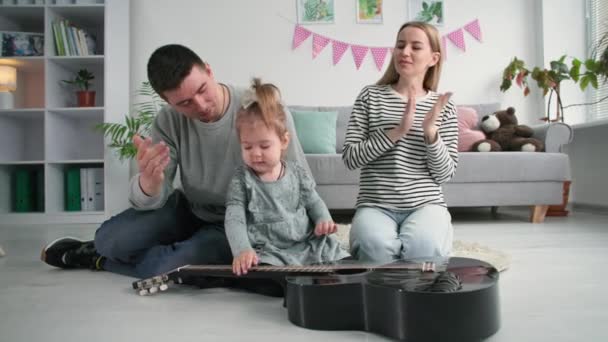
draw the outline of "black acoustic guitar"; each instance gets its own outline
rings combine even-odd
[[[394,339],[410,341],[476,341],[493,335],[500,327],[500,314],[498,284],[499,272],[486,262],[467,258],[455,257],[420,261],[416,260],[400,261],[385,265],[364,265],[355,262],[308,266],[256,266],[248,272],[247,277],[270,278],[285,281],[285,304],[290,322],[305,328],[321,330],[361,330],[377,333]],[[163,275],[134,282],[133,287],[142,296],[166,290],[171,283],[195,284],[197,278],[220,277],[234,277],[230,265],[196,265],[181,267]]]

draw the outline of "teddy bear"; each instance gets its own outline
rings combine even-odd
[[[458,130],[458,152],[467,152],[471,151],[474,144],[483,140],[486,140],[486,135],[483,131],[479,129],[478,124],[479,122],[477,113],[474,108],[463,106],[457,106]],[[484,148],[488,148],[493,151],[500,150],[500,146],[495,142],[488,139]]]
[[[505,110],[498,111],[493,114],[484,116],[481,121],[481,129],[486,133],[487,138],[474,143],[472,147],[472,151],[484,152],[495,151],[510,151],[539,152],[544,151],[544,144],[540,139],[532,138],[533,132],[531,127],[524,125],[518,125],[518,121],[513,107],[509,107]]]

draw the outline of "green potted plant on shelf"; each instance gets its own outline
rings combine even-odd
[[[524,62],[516,57],[504,68],[500,90],[504,92],[510,88],[514,82],[522,89],[525,97],[530,93],[528,77],[532,78],[543,92],[543,97],[549,93],[546,115],[540,120],[547,121],[564,121],[564,109],[569,107],[594,104],[603,101],[606,97],[591,103],[574,104],[566,106],[563,105],[560,89],[561,81],[571,81],[578,85],[583,92],[590,84],[593,88],[598,89],[600,78],[605,82],[608,78],[608,32],[606,32],[594,47],[590,58],[583,61],[576,58],[565,55],[556,60],[551,61],[549,68],[534,67],[531,71]],[[554,118],[551,114],[550,107],[553,94],[555,97],[556,108]]]
[[[147,99],[145,101],[134,104],[133,109],[133,113],[125,115],[125,123],[103,123],[96,126],[97,129],[102,131],[104,135],[110,139],[108,146],[115,150],[121,160],[131,159],[136,156],[137,151],[132,141],[134,135],[149,136],[151,126],[158,111],[165,102],[161,99],[148,82],[143,82],[136,94]]]
[[[62,80],[62,82],[73,85],[79,89],[76,93],[77,95],[77,105],[80,107],[95,107],[95,91],[91,90],[90,89],[92,83],[91,82],[95,77],[92,72],[85,68],[81,68],[75,75],[74,79],[70,80]]]

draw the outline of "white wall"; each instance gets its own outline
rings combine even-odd
[[[543,47],[542,51],[545,65],[549,65],[550,61],[555,60],[564,55],[577,58],[582,61],[587,58],[586,53],[587,40],[586,42],[585,2],[577,0],[542,0],[542,15]],[[563,106],[587,102],[586,93],[581,91],[578,85],[570,81],[563,81],[561,85],[561,94]],[[578,106],[565,109],[565,121],[571,124],[575,124],[585,122],[587,107],[583,106]],[[551,108],[552,115],[555,115],[555,102],[553,99]],[[571,58],[566,58],[567,65],[571,65]]]
[[[296,15],[295,0],[224,0],[220,1],[196,0],[131,0],[131,86],[133,91],[146,77],[146,61],[153,50],[164,43],[180,43],[191,47],[209,63],[220,81],[245,86],[254,75],[279,85],[287,104],[326,105],[351,105],[362,86],[376,81],[382,74],[376,70],[369,53],[359,72],[355,68],[351,53],[347,51],[339,65],[332,66],[330,45],[315,60],[311,58],[311,37],[296,50],[290,49]],[[479,19],[483,35],[483,43],[478,42],[465,31],[466,52],[462,52],[448,42],[448,58],[440,85],[440,91],[453,91],[456,103],[500,102],[504,107],[514,105],[522,123],[536,124],[543,111],[542,98],[537,90],[525,99],[519,88],[512,88],[506,93],[500,93],[499,88],[502,71],[514,55],[532,65],[538,65],[544,55],[538,52],[555,44],[563,49],[573,46],[570,41],[584,36],[584,31],[576,35],[582,24],[563,26],[569,33],[566,39],[543,42],[537,33],[540,26],[550,27],[560,23],[559,18],[568,17],[568,23],[583,19],[580,9],[584,0],[559,0],[559,11],[550,11],[541,3],[554,0],[459,0],[446,2],[446,25],[439,30],[445,34],[475,19]],[[384,25],[357,24],[355,20],[356,0],[336,0],[336,22],[332,25],[311,25],[305,26],[314,32],[351,43],[373,46],[392,46],[399,26],[407,20],[407,0],[384,0]],[[553,19],[543,24],[541,16],[543,11]]]

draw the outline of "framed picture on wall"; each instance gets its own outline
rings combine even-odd
[[[383,21],[383,8],[382,6],[383,0],[357,0],[357,23],[366,23],[381,24]]]
[[[444,25],[445,21],[445,0],[408,0],[409,4],[408,9],[409,13],[408,17],[410,21],[420,21],[435,25],[436,26],[440,26]]]
[[[334,23],[335,11],[334,4],[334,0],[296,0],[297,4],[297,15],[298,23],[303,24],[330,24]]]

